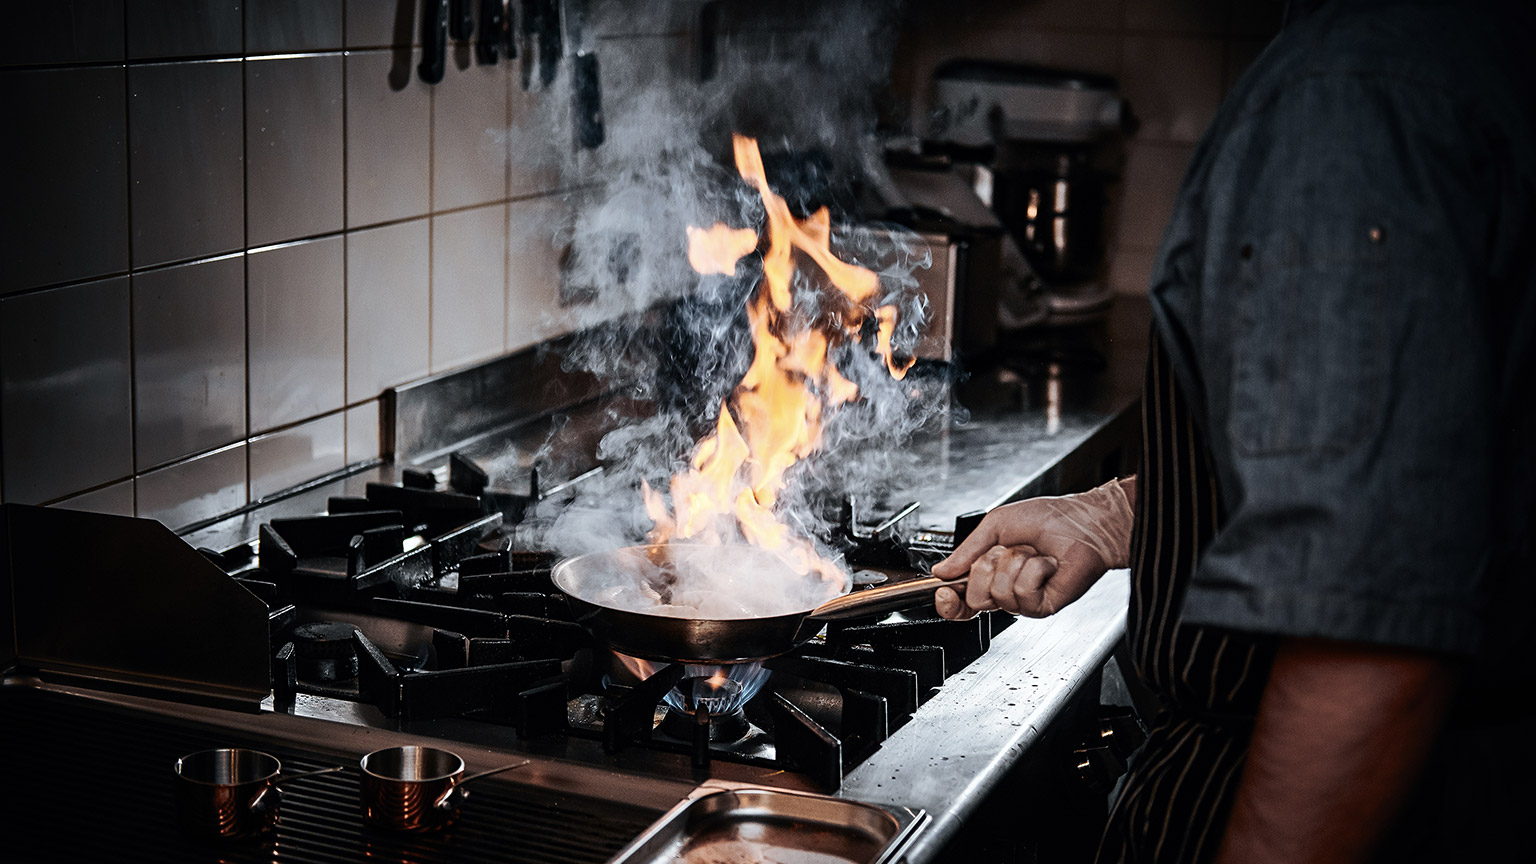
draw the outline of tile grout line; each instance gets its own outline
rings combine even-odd
[[[350,462],[350,440],[349,419],[346,414],[350,391],[350,253],[351,233],[349,200],[350,180],[348,172],[350,149],[348,139],[349,124],[348,51],[346,44],[347,4],[341,3],[342,127],[342,208],[343,212],[342,235],[342,362],[342,462],[344,466]]]
[[[124,173],[128,262],[127,291],[128,313],[129,431],[129,481],[132,516],[140,516],[139,488],[138,479],[140,475],[137,448],[139,407],[138,402],[135,318],[135,288],[132,273],[134,260],[133,239],[133,158],[131,109],[133,93],[131,71],[127,64],[128,52],[128,17],[127,4],[123,5],[124,36],[124,61],[123,66],[125,103],[123,110],[124,132]]]
[[[428,176],[429,184],[428,211],[427,288],[428,292],[427,329],[427,375],[433,374],[434,329],[433,324],[436,301],[435,280],[435,238],[437,215],[435,211],[436,201],[436,156],[435,151],[436,137],[436,86],[428,85]],[[417,73],[413,64],[409,74],[413,79]],[[410,58],[415,61],[415,55],[413,51]]]
[[[244,302],[245,376],[245,428],[243,437],[245,470],[245,492],[243,506],[250,504],[254,497],[253,462],[251,441],[252,437],[251,358],[251,302],[249,256],[249,170],[249,140],[248,121],[249,117],[248,66],[245,20],[242,13],[241,22],[241,84],[242,224],[241,265]]]

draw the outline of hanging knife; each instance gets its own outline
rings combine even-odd
[[[428,84],[435,84],[441,81],[444,75],[447,49],[446,41],[449,18],[449,0],[425,0],[423,23],[423,53],[421,62],[418,67],[418,73],[422,81]]]
[[[468,40],[473,33],[474,23],[471,7],[471,0],[451,0],[451,9],[449,23],[449,33],[454,40]]]
[[[507,11],[506,0],[482,0],[480,11],[480,36],[476,45],[476,54],[478,62],[482,65],[492,65],[497,64],[504,37],[505,15]]]

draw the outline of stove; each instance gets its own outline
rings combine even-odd
[[[535,517],[548,517],[581,491],[581,481],[564,484],[557,495],[541,495],[536,468],[518,490],[490,488],[484,467],[456,451],[438,471],[411,469],[396,483],[368,482],[361,497],[329,497],[326,514],[268,520],[255,543],[206,554],[266,604],[270,622],[274,710],[291,710],[302,698],[363,704],[400,723],[452,717],[509,727],[523,740],[569,735],[598,741],[608,753],[634,748],[682,754],[698,772],[719,760],[802,774],[819,790],[831,792],[943,685],[988,649],[992,637],[1014,622],[1011,616],[992,612],[967,622],[946,621],[920,609],[901,615],[836,623],[806,646],[762,663],[716,666],[654,663],[608,651],[577,623],[549,575],[559,556],[540,544]],[[951,538],[912,529],[917,504],[869,517],[850,501],[842,501],[837,530],[858,589],[914,577],[950,549]]]
[[[475,772],[527,757],[530,767],[482,781],[452,839],[409,841],[371,834],[356,816],[354,769],[294,783],[278,845],[215,851],[226,860],[344,861],[637,860],[712,796],[786,793],[792,803],[857,804],[894,821],[882,852],[915,863],[957,853],[966,822],[1024,787],[1041,790],[1040,808],[1083,795],[1097,802],[1136,733],[1135,723],[1107,722],[1098,703],[1100,673],[1123,632],[1126,582],[1110,577],[1053,619],[1023,622],[998,613],[951,623],[924,609],[835,624],[793,652],[754,665],[657,664],[612,653],[577,623],[549,576],[559,556],[545,539],[550,521],[605,481],[594,447],[604,428],[643,408],[573,382],[539,377],[559,359],[531,353],[391,391],[382,422],[392,460],[353,468],[178,536],[151,521],[4,504],[0,549],[12,585],[0,618],[15,649],[0,687],[5,788],[34,790],[0,818],[21,859],[211,860],[175,834],[165,816],[173,758],[205,747],[256,746],[298,769],[356,765],[361,754],[387,745],[426,744],[458,751]],[[855,590],[919,577],[991,508],[1011,496],[1065,491],[1048,484],[1088,485],[1117,470],[1135,397],[1133,388],[1104,404],[972,421],[912,445],[935,477],[965,477],[965,489],[826,500],[830,538],[854,574]],[[553,391],[555,402],[486,410],[487,394]],[[72,830],[86,811],[102,829]],[[79,776],[100,777],[101,789],[80,790]],[[866,816],[821,806],[835,820]]]

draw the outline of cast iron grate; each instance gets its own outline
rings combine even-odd
[[[154,862],[285,862],[324,864],[381,860],[409,864],[468,864],[472,862],[528,862],[534,864],[607,861],[658,817],[657,811],[498,783],[477,784],[452,831],[433,835],[394,835],[365,828],[358,813],[356,772],[350,771],[299,779],[285,785],[279,826],[271,840],[210,844],[185,837],[176,821],[172,765],[178,756],[211,747],[255,746],[280,758],[287,773],[355,762],[235,736],[205,725],[185,725],[80,702],[68,697],[18,687],[0,689],[0,786],[8,803],[0,810],[3,860],[24,864],[75,861]]]

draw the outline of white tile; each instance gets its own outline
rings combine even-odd
[[[433,217],[433,244],[430,366],[433,373],[500,354],[505,345],[506,297],[505,263],[507,246],[506,205],[496,205]]]
[[[249,425],[253,434],[340,408],[345,398],[344,241],[338,236],[251,251],[247,258],[250,404]]]
[[[338,412],[284,430],[255,438],[250,440],[250,495],[255,502],[345,467],[345,414]]]
[[[510,92],[510,113],[508,126],[498,137],[508,157],[508,194],[514,198],[553,191],[565,185],[564,174],[572,155],[572,139],[571,104],[567,76],[561,76],[549,90],[524,90],[517,82],[518,75],[514,72]],[[602,67],[600,55],[600,74],[604,87],[609,83],[608,70]]]
[[[506,349],[510,351],[518,350],[569,331],[574,316],[560,304],[561,266],[569,241],[571,211],[560,197],[550,196],[511,203],[509,207],[509,253]]]
[[[442,81],[433,87],[432,145],[433,211],[438,211],[504,200],[506,196],[508,148],[508,114],[512,64],[481,66],[472,64],[466,69],[450,68]]]
[[[126,276],[0,299],[0,449],[4,486],[0,501],[41,504],[132,475],[132,433],[129,286]]]
[[[247,240],[252,246],[273,243],[342,230],[345,192],[344,161],[343,60],[340,54],[299,57],[281,57],[246,61],[245,93]]]
[[[134,480],[126,480],[55,502],[52,506],[64,509],[122,516],[134,516]]]
[[[245,49],[248,54],[337,50],[342,46],[343,0],[244,0],[245,22]]]
[[[8,19],[5,27],[0,29],[0,54],[7,64],[27,65],[54,64],[71,64],[123,60],[125,47],[124,0],[52,0],[39,4],[10,4],[7,8]]]
[[[135,274],[133,284],[135,466],[139,471],[243,439],[246,433],[245,257],[238,255]]]
[[[1133,143],[1128,148],[1128,156],[1121,186],[1121,197],[1118,212],[1115,245],[1122,248],[1155,248],[1159,246],[1188,161],[1193,149],[1192,145]]]
[[[126,0],[125,18],[128,58],[158,58],[240,53],[242,49],[243,28],[242,11],[239,3],[191,0]]]
[[[158,519],[174,532],[194,523],[220,516],[246,504],[248,499],[246,444],[240,443],[153,471],[142,474],[137,478],[137,516]]]
[[[377,399],[346,409],[345,416],[345,462],[350,465],[374,459],[381,455],[380,429],[381,425],[380,403]]]
[[[384,389],[426,375],[429,369],[430,305],[429,220],[421,219],[394,225],[351,232],[347,237],[347,401],[352,402],[374,397]]]
[[[1219,105],[1224,91],[1225,46],[1223,40],[1215,38],[1152,35],[1126,37],[1120,82],[1123,94],[1141,125],[1134,136],[1141,141],[1174,141],[1192,143],[1200,139]]]
[[[383,47],[419,44],[420,38],[419,18],[423,4],[409,2],[403,3],[386,0],[345,0],[345,39],[347,47]],[[403,62],[411,62],[409,55],[402,54],[400,58]],[[409,73],[414,76],[414,65]]]
[[[129,66],[130,112],[132,252],[135,269],[240,249],[245,244],[243,139],[242,70],[241,62],[209,61]]]
[[[6,131],[0,135],[0,165],[4,165],[4,187],[0,194],[0,293],[124,272],[129,265],[129,232],[125,69],[121,66],[33,70],[0,70],[0,92],[4,93],[3,121]]]
[[[351,52],[346,56],[347,224],[353,226],[367,225],[425,215],[431,208],[431,90],[417,76],[409,75],[401,87],[392,78],[395,61],[392,51]]]

